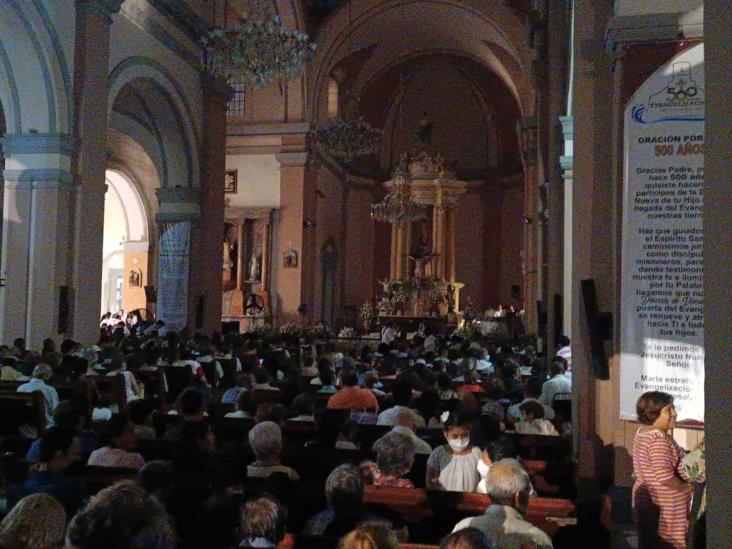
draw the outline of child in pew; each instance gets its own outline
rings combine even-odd
[[[447,444],[440,446],[433,451],[427,462],[426,487],[430,489],[443,489],[448,491],[469,492],[474,492],[480,479],[477,468],[478,463],[482,455],[480,448],[470,445],[470,417],[454,412],[446,412],[446,417],[443,417],[444,433]]]
[[[360,425],[354,419],[348,419],[340,425],[338,432],[338,437],[335,445],[335,449],[344,450],[359,450]]]
[[[527,401],[519,406],[522,416],[522,420],[515,424],[515,431],[522,434],[531,434],[553,436],[559,435],[554,426],[550,421],[544,418],[544,408],[539,402],[531,401]]]

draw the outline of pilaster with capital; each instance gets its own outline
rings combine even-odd
[[[75,160],[75,169],[77,181],[73,212],[74,237],[72,266],[73,298],[71,333],[75,339],[87,343],[97,340],[101,293],[103,235],[99,228],[104,226],[104,195],[106,191],[105,174],[107,164],[106,151],[110,27],[113,15],[119,11],[122,0],[75,0],[76,16],[73,84],[76,100],[76,110],[74,136],[80,143]]]
[[[0,341],[10,341],[17,337],[26,338],[29,348],[39,346],[44,339],[66,329],[68,307],[64,304],[64,314],[59,314],[60,288],[69,285],[67,274],[69,248],[73,239],[69,214],[74,188],[74,180],[71,172],[72,158],[77,143],[70,135],[29,133],[25,134],[7,134],[0,138],[5,159],[3,194],[2,227],[3,242],[0,271]]]

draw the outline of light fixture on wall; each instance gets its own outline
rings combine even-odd
[[[202,42],[205,49],[204,62],[205,68],[214,75],[229,80],[236,79],[260,88],[277,81],[288,80],[302,75],[307,61],[315,48],[315,44],[311,42],[307,34],[284,27],[280,16],[273,13],[270,0],[237,0],[235,7],[239,15],[239,21],[229,28],[227,24],[227,15],[229,4],[228,0],[224,4],[224,27],[211,30]],[[209,0],[212,4],[215,16],[216,10],[216,0]]]

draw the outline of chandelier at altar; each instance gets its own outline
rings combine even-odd
[[[308,35],[293,29],[284,28],[280,16],[272,13],[269,0],[246,0],[239,2],[247,7],[239,10],[240,16],[238,23],[231,27],[216,28],[209,32],[203,41],[205,49],[205,66],[208,71],[227,80],[236,79],[260,88],[279,80],[287,80],[303,75],[305,63],[315,48],[315,44],[310,41]]]
[[[361,117],[356,114],[356,109],[354,108],[344,116],[336,118],[325,128],[315,132],[315,138],[318,144],[326,153],[350,165],[357,158],[378,152],[382,143],[383,131],[373,127]]]
[[[380,222],[396,224],[408,224],[426,218],[426,206],[415,201],[410,195],[410,177],[407,164],[401,162],[394,174],[392,181],[392,186],[382,201],[371,205],[371,217]]]

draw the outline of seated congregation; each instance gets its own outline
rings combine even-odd
[[[579,535],[584,542],[607,545],[607,522],[598,510],[584,525],[578,525],[571,446],[571,379],[565,357],[555,357],[547,364],[527,341],[500,341],[474,337],[432,337],[427,351],[422,337],[369,344],[335,340],[319,335],[260,333],[185,337],[152,332],[102,334],[98,344],[86,349],[69,339],[58,351],[49,339],[40,354],[26,349],[22,340],[1,348],[0,411],[3,415],[0,472],[7,504],[0,530],[0,547],[208,547],[396,547],[411,544],[466,548],[575,547]]]

